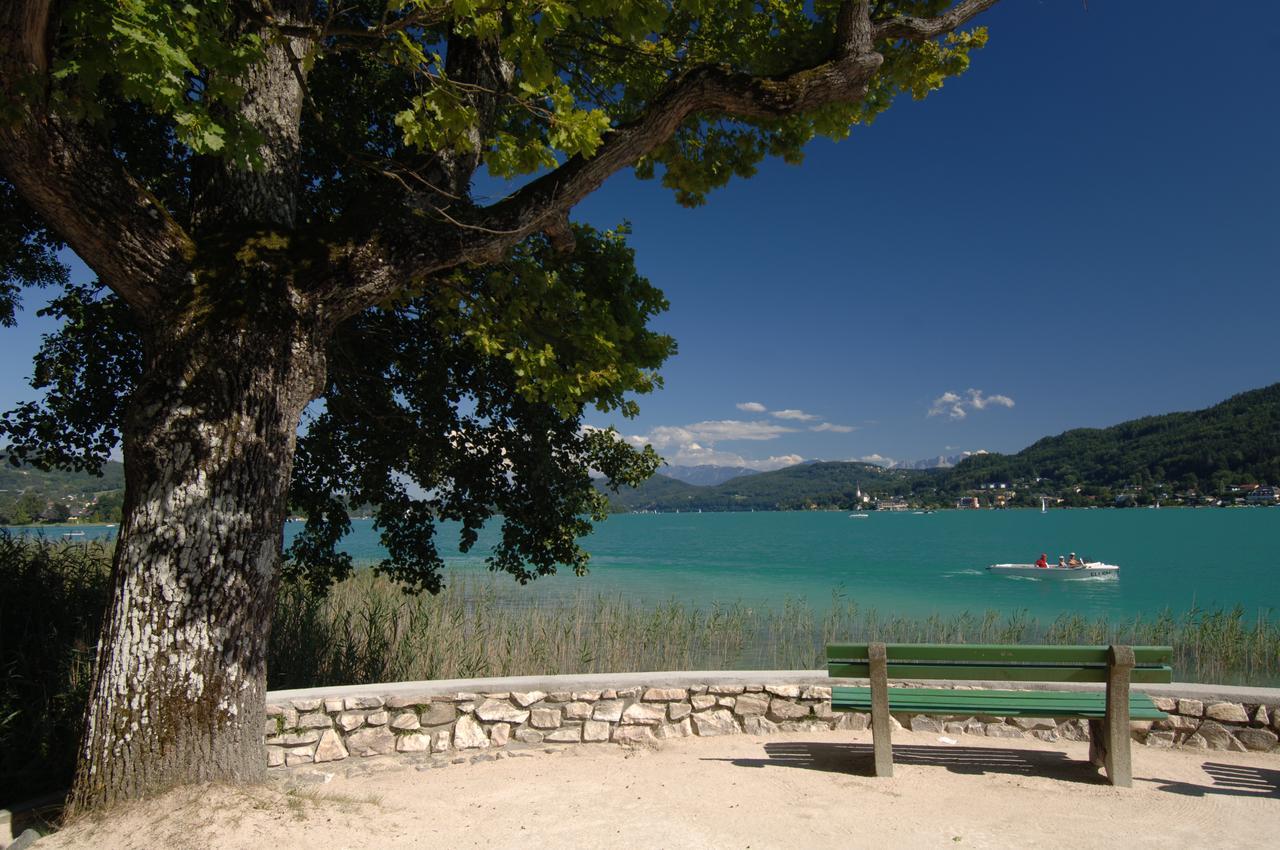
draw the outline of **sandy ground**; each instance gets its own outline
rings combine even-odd
[[[323,784],[292,784],[292,780],[244,790],[213,787],[186,790],[77,824],[39,842],[36,848],[269,848],[273,850],[367,848],[495,848],[641,846],[648,848],[898,847],[1063,848],[1229,846],[1235,848],[1280,847],[1280,756],[1153,750],[1134,745],[1134,788],[1112,789],[1084,762],[1088,746],[1072,742],[1002,741],[964,737],[951,746],[926,733],[895,733],[895,777],[871,778],[869,732],[686,739],[664,742],[659,748],[630,750],[605,745],[526,750],[498,760],[436,767],[389,758],[361,760]]]

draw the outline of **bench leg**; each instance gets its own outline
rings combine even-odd
[[[1090,765],[1101,768],[1106,766],[1106,738],[1104,721],[1100,719],[1089,719],[1088,724],[1090,740],[1089,757]]]
[[[887,657],[884,643],[871,643],[868,649],[869,670],[872,701],[872,728],[875,775],[879,777],[891,777],[893,773],[890,714],[887,687]]]
[[[1130,728],[1130,674],[1135,665],[1133,650],[1127,646],[1113,645],[1110,649],[1108,680],[1106,690],[1106,713],[1105,722],[1106,752],[1105,757],[1107,776],[1113,787],[1132,787]]]

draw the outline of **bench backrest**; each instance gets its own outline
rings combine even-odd
[[[936,679],[1026,682],[1037,681],[1097,683],[1108,681],[1109,646],[933,644],[886,644],[887,678],[903,680],[929,680]],[[1135,683],[1168,683],[1172,681],[1172,646],[1134,646],[1135,663],[1129,680]],[[833,644],[827,646],[828,674],[840,678],[869,678],[868,644]]]

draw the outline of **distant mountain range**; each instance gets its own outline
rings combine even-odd
[[[892,469],[913,469],[920,470],[929,469],[952,468],[970,456],[988,454],[984,449],[972,452],[967,451],[951,455],[940,455],[936,457],[913,461],[899,461],[888,458],[866,461]]]
[[[636,489],[609,495],[617,510],[756,510],[854,506],[858,487],[879,496],[908,497],[921,504],[946,505],[954,498],[1000,482],[1018,490],[1022,504],[1031,504],[1039,493],[1064,495],[1068,504],[1111,504],[1115,493],[1130,489],[1148,494],[1174,490],[1227,495],[1235,483],[1280,483],[1280,384],[1240,394],[1205,410],[1147,417],[1100,429],[1077,429],[1042,439],[1014,455],[983,452],[965,453],[910,463],[812,462],[760,474],[733,468],[729,479],[702,486],[659,474]],[[714,481],[713,472],[699,473]]]
[[[661,474],[678,481],[697,486],[714,486],[741,476],[759,474],[758,470],[745,467],[704,465],[664,465],[661,469]]]

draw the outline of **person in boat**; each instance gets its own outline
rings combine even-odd
[[[1047,568],[1048,566],[1046,553],[1042,553],[1038,560],[1034,563],[1037,568]]]
[[[1057,567],[1060,568],[1066,568],[1067,565],[1063,556],[1059,555]]]
[[[1083,562],[1077,558],[1076,553],[1071,552],[1066,565],[1073,568],[1083,566]]]

